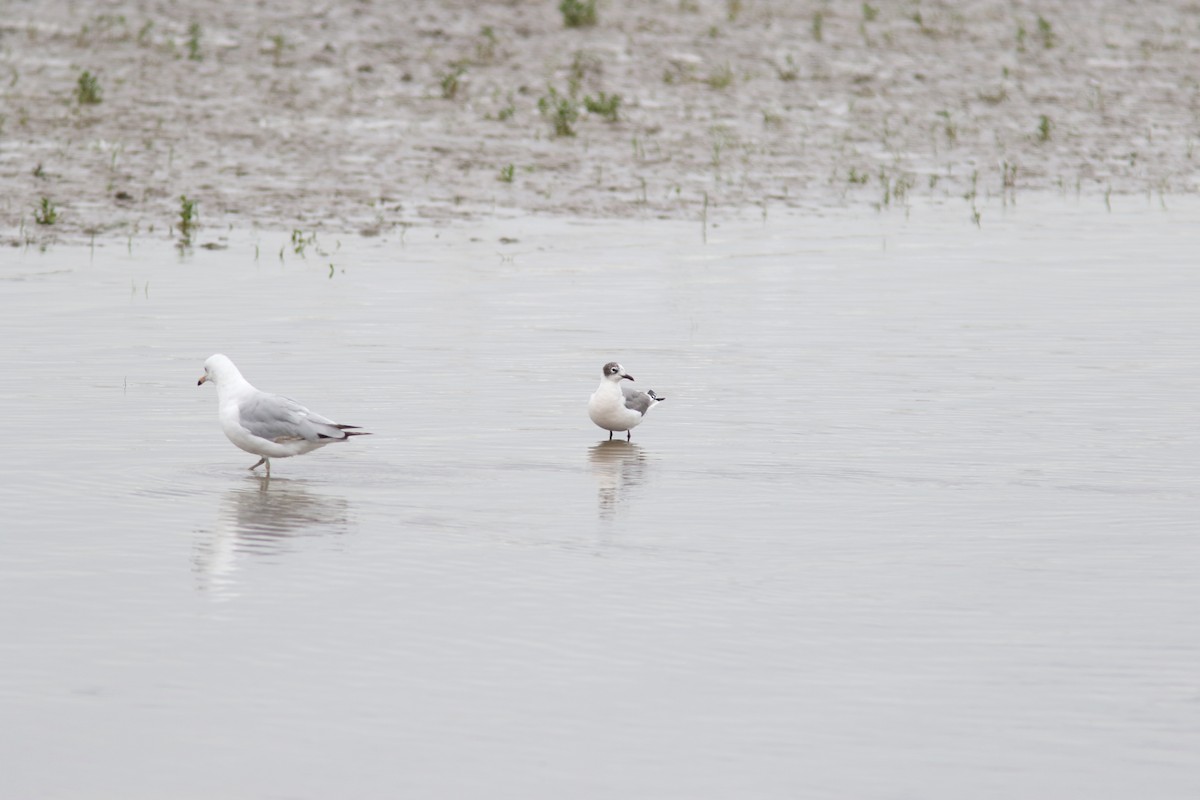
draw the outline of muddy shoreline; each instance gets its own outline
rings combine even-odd
[[[554,2],[344,2],[309,11],[304,4],[118,2],[14,1],[0,27],[0,234],[7,244],[178,234],[185,195],[193,204],[197,240],[231,227],[373,234],[405,226],[523,213],[615,218],[743,215],[834,206],[889,208],[930,201],[960,206],[965,219],[991,197],[1028,191],[1091,195],[1144,193],[1167,196],[1195,192],[1200,181],[1200,4],[1170,0],[1134,6],[1117,1],[1050,9],[1010,2],[833,4],[758,0],[600,1],[596,26],[568,29]],[[573,135],[556,135],[554,122],[564,122]],[[85,72],[95,79],[90,93],[80,81]]]

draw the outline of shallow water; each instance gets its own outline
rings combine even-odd
[[[375,239],[321,240],[298,256],[282,233],[203,234],[228,248],[181,255],[167,242],[0,252],[0,314],[7,335],[0,401],[7,424],[0,485],[5,521],[0,551],[0,795],[16,797],[298,797],[427,795],[495,797],[1195,797],[1200,790],[1200,682],[1197,410],[1200,278],[1195,269],[1196,202],[1115,209],[1036,197],[970,225],[959,207],[766,219],[711,228],[665,221],[587,223],[518,218]],[[269,483],[218,431],[214,389],[195,386],[205,356],[227,352],[252,381],[375,434],[274,465]],[[668,398],[626,442],[606,442],[583,408],[610,358]]]

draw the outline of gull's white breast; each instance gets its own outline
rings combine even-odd
[[[628,431],[639,424],[643,418],[640,413],[626,407],[624,396],[617,382],[606,380],[602,380],[598,388],[591,396],[588,406],[589,418],[598,426],[609,431]]]

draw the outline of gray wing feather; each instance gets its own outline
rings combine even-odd
[[[646,393],[635,389],[627,385],[623,384],[621,386],[625,401],[625,407],[635,411],[644,416],[646,412],[656,399]]]
[[[313,441],[330,438],[341,439],[347,436],[332,421],[309,410],[295,401],[283,396],[265,393],[259,393],[243,401],[239,406],[239,418],[242,425],[254,435],[272,441],[294,439]]]

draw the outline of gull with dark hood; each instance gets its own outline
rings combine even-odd
[[[631,440],[631,429],[641,423],[648,411],[666,398],[658,395],[652,390],[642,391],[622,382],[627,380],[633,383],[634,379],[618,362],[608,362],[602,368],[602,378],[598,387],[589,400],[588,411],[590,419],[601,428],[609,431],[611,441],[614,432],[623,431],[627,433],[627,441]]]

